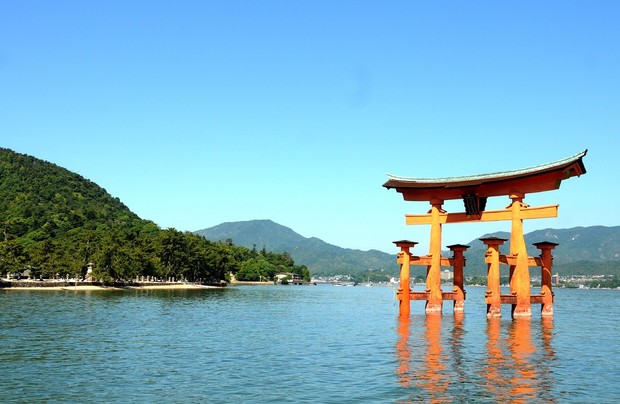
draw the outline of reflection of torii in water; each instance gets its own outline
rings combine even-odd
[[[523,231],[523,219],[530,219],[557,217],[558,205],[531,207],[523,202],[525,194],[558,189],[562,180],[584,174],[586,170],[582,160],[588,150],[555,162],[524,169],[472,176],[428,179],[400,177],[388,175],[388,180],[383,186],[401,193],[405,201],[429,201],[432,209],[426,214],[416,215],[406,215],[406,225],[431,225],[429,253],[425,258],[412,256],[409,249],[417,243],[406,240],[395,242],[401,250],[397,259],[401,267],[401,286],[398,292],[401,316],[409,316],[409,300],[426,300],[426,314],[441,314],[443,300],[455,300],[455,309],[462,311],[464,296],[461,285],[456,284],[457,275],[462,281],[462,267],[457,269],[458,262],[467,246],[455,245],[453,258],[441,257],[441,240],[442,224],[447,223],[496,221],[511,220],[510,255],[497,255],[498,263],[487,260],[489,266],[501,263],[510,266],[510,295],[499,295],[499,290],[489,290],[495,302],[499,296],[499,304],[511,304],[513,317],[531,317],[531,303],[542,304],[543,315],[553,315],[550,271],[551,267],[550,250],[557,244],[549,243],[536,243],[542,254],[541,258],[528,258]],[[409,285],[409,265],[427,265],[426,292],[412,292]],[[529,265],[539,265],[542,269],[542,289],[540,295],[530,295]],[[442,265],[455,267],[455,290],[451,292],[442,292],[440,274]],[[488,197],[508,196],[512,203],[504,210],[485,210]],[[444,200],[463,199],[465,212],[449,213],[442,209]],[[496,309],[492,315],[500,315]]]
[[[397,317],[395,353],[397,381],[407,394],[406,402],[466,402],[472,400],[472,391],[463,387],[472,376],[466,369],[476,368],[475,374],[483,380],[482,389],[474,393],[481,401],[500,402],[557,402],[553,395],[554,374],[550,367],[555,359],[553,344],[553,318],[542,317],[539,324],[526,318],[506,322],[496,318],[487,321],[485,333],[476,335],[475,342],[484,343],[483,349],[472,349],[472,340],[464,344],[463,339],[468,332],[463,328],[463,314],[457,314],[452,318],[437,316],[428,316],[420,320],[404,316]],[[534,334],[543,338],[533,338]]]

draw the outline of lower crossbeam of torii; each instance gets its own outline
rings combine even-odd
[[[425,256],[413,256],[411,250],[417,242],[402,239],[394,242],[400,249],[397,260],[400,266],[400,286],[397,293],[400,316],[410,316],[410,300],[426,300],[425,313],[430,314],[442,314],[443,300],[453,300],[455,313],[462,313],[464,309],[465,293],[463,284],[465,260],[463,254],[469,246],[456,244],[448,247],[454,254],[451,258],[441,257],[442,224],[470,222],[511,221],[511,229],[508,255],[501,255],[498,248],[507,240],[493,237],[480,240],[487,246],[486,259],[488,275],[488,286],[485,296],[488,317],[501,317],[501,304],[511,304],[511,316],[531,318],[531,304],[541,304],[541,316],[553,316],[553,297],[551,277],[552,263],[551,251],[558,244],[546,241],[534,244],[541,252],[540,257],[528,257],[524,238],[523,220],[557,217],[559,205],[532,207],[523,202],[526,194],[558,189],[563,180],[587,173],[582,160],[588,150],[584,150],[576,155],[554,162],[524,169],[481,175],[430,179],[403,177],[388,175],[388,180],[383,186],[401,193],[406,201],[429,202],[432,208],[425,214],[406,214],[405,219],[406,225],[430,225],[429,253]],[[426,287],[425,292],[413,292],[410,286],[410,265],[427,266]],[[441,290],[441,266],[451,266],[454,270],[454,283],[452,291],[446,292]],[[541,289],[539,294],[531,294],[529,266],[539,266],[541,270]],[[510,202],[505,210],[485,210],[488,197],[507,196]],[[509,266],[510,293],[502,295],[500,291],[499,270],[500,264]],[[442,209],[444,201],[462,198],[466,212],[449,213]]]

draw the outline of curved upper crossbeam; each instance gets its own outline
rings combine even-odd
[[[423,178],[401,177],[388,174],[388,181],[382,185],[388,189],[393,189],[402,194],[405,200],[414,201],[429,201],[433,199],[447,200],[454,199],[461,199],[467,195],[474,195],[479,198],[507,195],[518,193],[524,194],[558,189],[562,180],[575,176],[579,176],[587,172],[582,160],[587,153],[587,149],[575,155],[553,162],[523,169],[486,174],[467,176],[436,178]]]

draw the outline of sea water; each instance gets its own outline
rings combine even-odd
[[[467,287],[466,311],[463,316],[454,316],[450,302],[445,302],[443,316],[425,316],[423,302],[412,302],[411,317],[399,320],[394,289],[387,287],[341,287],[321,286],[251,286],[195,290],[67,291],[0,291],[0,396],[3,402],[181,402],[236,403],[240,402],[385,403],[426,402],[501,402],[512,400],[527,402],[620,402],[620,290],[555,289],[555,317],[543,321],[535,305],[530,321],[511,320],[508,306],[504,306],[501,320],[486,320],[483,288]]]

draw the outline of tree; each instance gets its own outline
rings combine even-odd
[[[0,243],[0,272],[4,274],[9,273],[21,273],[25,268],[26,264],[29,260],[28,256],[21,245],[16,240],[6,240]]]
[[[236,278],[241,281],[250,281],[273,280],[276,272],[276,267],[263,258],[252,258],[243,262],[240,269],[236,274]]]

